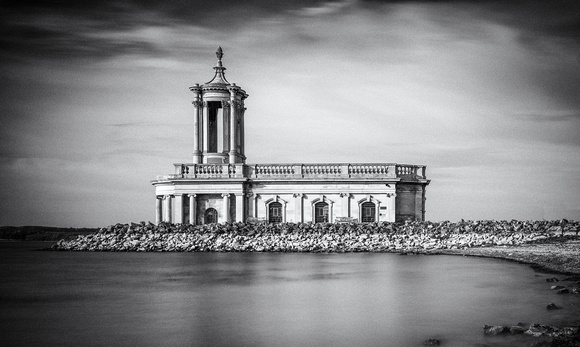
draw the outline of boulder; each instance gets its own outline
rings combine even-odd
[[[549,310],[556,310],[561,308],[556,305],[557,304],[552,303],[550,303],[545,307]]]
[[[551,330],[549,326],[547,326],[539,324],[533,324],[524,332],[526,335],[530,335],[534,337],[538,337],[542,336],[546,334]]]
[[[484,334],[495,335],[503,334],[508,333],[510,332],[510,328],[505,326],[494,326],[484,325]]]
[[[558,290],[555,292],[558,294],[568,294],[570,292],[567,288],[563,288]]]

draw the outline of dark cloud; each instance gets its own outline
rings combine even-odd
[[[104,58],[127,53],[162,54],[160,48],[144,41],[120,40],[107,34],[112,32],[127,31],[144,27],[157,26],[193,25],[219,31],[228,31],[257,19],[303,6],[317,4],[312,1],[288,1],[284,2],[272,1],[233,2],[225,0],[209,1],[101,1],[89,2],[67,1],[23,1],[3,3],[0,14],[0,49],[3,53],[1,57],[5,61],[33,58],[48,58],[61,59],[85,57]]]

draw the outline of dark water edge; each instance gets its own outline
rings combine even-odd
[[[554,294],[546,280],[554,275],[538,273],[525,266],[500,260],[462,257],[360,253],[342,254],[232,253],[161,253],[35,252],[50,246],[51,242],[0,242],[0,334],[4,345],[156,345],[327,346],[421,346],[423,341],[430,338],[440,339],[444,346],[474,346],[479,343],[494,346],[526,346],[541,339],[524,336],[483,336],[483,325],[514,325],[518,323],[559,325],[580,324],[580,304],[577,296]],[[562,310],[546,311],[548,302],[555,302]]]

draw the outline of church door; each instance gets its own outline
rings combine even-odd
[[[319,202],[315,204],[315,223],[327,223],[329,220],[329,207],[327,203],[323,202]]]
[[[205,224],[217,223],[218,221],[218,215],[217,210],[216,210],[213,208],[208,208],[205,212],[204,216]]]
[[[364,223],[375,222],[376,220],[376,207],[374,203],[372,202],[364,202],[361,207],[362,211],[361,220]]]
[[[269,214],[268,213],[269,218],[268,222],[271,223],[281,223],[282,221],[282,212],[283,214],[282,208],[282,204],[278,202],[273,202],[269,204],[269,206],[268,210]]]

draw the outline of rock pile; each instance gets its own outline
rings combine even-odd
[[[61,240],[51,248],[57,250],[98,251],[167,251],[252,252],[411,252],[426,253],[449,249],[463,249],[473,247],[516,245],[537,241],[580,230],[580,222],[556,221],[462,221],[455,223],[448,222],[364,223],[284,223],[278,224],[256,223],[233,223],[198,225],[162,223],[158,225],[144,222],[112,225],[101,229],[95,234],[78,236],[75,240]]]
[[[527,329],[520,325],[514,326],[494,326],[484,325],[484,334],[490,335],[511,334],[524,334],[536,337],[554,337],[573,336],[579,333],[579,327],[561,327],[538,324],[531,324]]]

